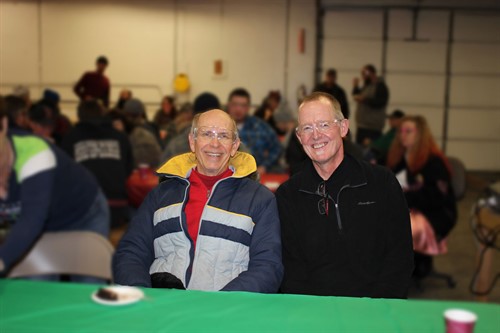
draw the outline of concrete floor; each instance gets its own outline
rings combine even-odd
[[[500,181],[500,172],[484,173],[486,172],[469,172],[467,175],[467,190],[464,198],[460,200],[458,204],[459,214],[459,219],[456,226],[451,232],[448,239],[448,253],[434,258],[434,264],[435,270],[447,274],[451,274],[457,283],[455,288],[451,289],[447,287],[445,280],[433,278],[423,279],[422,284],[423,290],[418,290],[414,287],[410,288],[409,298],[416,299],[452,300],[469,301],[478,301],[475,295],[470,292],[469,288],[476,266],[477,244],[471,225],[472,208],[489,184],[496,181]],[[491,293],[487,298],[488,302],[493,303],[500,303],[500,280],[498,280]],[[500,273],[500,252],[493,249],[492,273],[492,277]]]

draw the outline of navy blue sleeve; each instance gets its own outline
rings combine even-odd
[[[155,210],[154,205],[154,191],[149,193],[130,223],[129,228],[121,240],[114,255],[112,266],[114,283],[123,285],[147,287],[151,287],[151,278],[149,272],[150,267],[154,260],[154,254],[153,215]]]
[[[267,200],[263,207],[256,207],[255,212],[254,220],[255,224],[250,245],[250,257],[248,269],[226,285],[222,290],[225,291],[245,291],[267,293],[274,293],[278,291],[283,275],[283,269],[281,253],[281,249],[280,226],[276,201],[273,195],[272,200]]]
[[[53,187],[55,174],[55,169],[50,169],[27,178],[22,182],[21,201],[22,209],[19,217],[12,227],[5,241],[0,247],[0,256],[3,260],[7,269],[21,259],[28,251],[43,232],[50,209],[52,197],[51,195]]]

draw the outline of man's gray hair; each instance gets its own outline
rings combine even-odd
[[[307,103],[315,101],[326,102],[330,104],[331,105],[334,112],[335,118],[339,120],[344,120],[344,116],[343,116],[340,104],[336,98],[330,94],[322,92],[314,92],[304,98],[301,103],[299,107],[299,110]]]

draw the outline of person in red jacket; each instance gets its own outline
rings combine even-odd
[[[99,56],[96,61],[96,70],[84,73],[83,75],[74,87],[74,92],[82,101],[92,99],[100,100],[104,106],[109,107],[110,85],[110,81],[104,74],[105,71],[109,63],[107,58],[104,56]]]

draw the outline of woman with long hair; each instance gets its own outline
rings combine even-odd
[[[175,105],[175,101],[174,97],[170,96],[164,96],[161,102],[160,108],[155,114],[153,119],[153,123],[159,132],[163,148],[177,133],[176,125],[174,121],[177,115],[177,110]]]
[[[433,255],[446,252],[446,245],[445,238],[456,223],[457,215],[456,201],[451,183],[451,168],[447,159],[437,145],[435,141],[425,118],[421,116],[405,116],[402,121],[397,134],[393,141],[387,157],[387,165],[396,175],[402,186],[410,211],[414,249],[416,253],[427,255]],[[425,275],[431,268],[432,263],[429,256],[423,260],[423,265],[421,275]],[[416,274],[419,269],[418,255],[416,257]]]
[[[262,103],[259,108],[255,111],[254,115],[259,118],[260,118],[270,125],[276,133],[277,135],[281,136],[286,134],[286,130],[282,129],[277,123],[274,117],[275,113],[278,109],[280,105],[281,101],[281,95],[279,91],[270,91],[268,95],[264,99]]]

